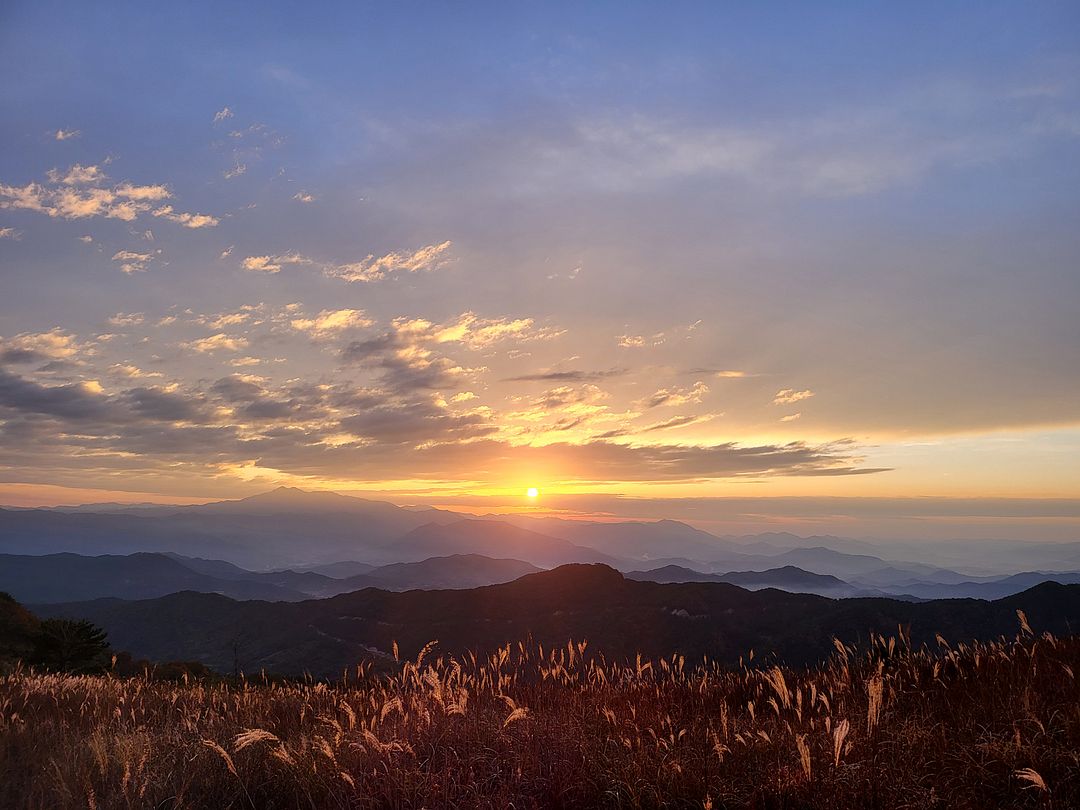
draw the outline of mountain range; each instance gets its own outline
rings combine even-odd
[[[505,581],[534,569],[573,563],[603,563],[636,577],[685,581],[721,581],[837,596],[888,595],[921,600],[957,596],[999,598],[1050,578],[1064,583],[1080,580],[1080,543],[1030,543],[989,541],[979,554],[973,541],[958,541],[974,564],[943,568],[936,560],[957,558],[957,552],[940,550],[949,544],[882,543],[828,536],[803,537],[779,531],[747,536],[718,536],[678,521],[592,521],[515,514],[474,516],[425,507],[404,507],[380,501],[284,487],[254,497],[189,506],[107,504],[51,509],[0,509],[0,554],[41,556],[65,553],[97,558],[153,553],[169,557],[181,567],[169,567],[166,560],[88,562],[102,586],[96,590],[78,582],[56,586],[57,594],[154,596],[186,589],[226,594],[233,597],[287,600],[329,596],[365,587],[463,587]],[[364,578],[380,567],[467,554],[515,562],[519,567],[467,577],[468,567],[393,581]],[[122,584],[125,566],[141,566],[146,582]],[[13,559],[0,570],[0,582],[18,581]],[[58,559],[53,562],[61,582],[77,573]],[[912,556],[898,560],[897,548]]]
[[[759,660],[777,659],[794,666],[818,661],[831,653],[834,636],[845,642],[865,641],[868,633],[894,635],[903,627],[915,645],[935,643],[935,634],[957,641],[1017,634],[1017,610],[1023,610],[1035,630],[1062,633],[1080,625],[1080,586],[1045,583],[1012,596],[991,602],[971,599],[912,602],[880,598],[833,599],[770,589],[751,591],[726,583],[662,583],[634,581],[608,565],[571,565],[522,577],[512,582],[471,589],[393,592],[370,588],[325,599],[296,602],[237,601],[217,594],[183,592],[141,602],[112,599],[30,606],[40,616],[85,618],[106,629],[114,647],[151,660],[192,660],[224,672],[238,666],[244,670],[332,677],[362,660],[387,661],[396,641],[404,655],[411,656],[433,639],[442,653],[485,652],[526,638],[547,648],[566,644],[568,639],[588,640],[592,651],[624,660],[640,652],[655,658],[681,654],[694,661],[706,656],[727,664],[754,650]]]
[[[147,599],[183,591],[217,594],[240,600],[291,601],[328,597],[368,587],[394,591],[415,589],[468,588],[510,581],[541,569],[517,560],[491,558],[473,554],[438,557],[417,562],[388,564],[350,577],[336,578],[312,571],[251,572],[224,561],[189,558],[177,554],[143,553],[128,555],[83,556],[69,553],[45,555],[0,555],[0,592],[7,592],[22,603],[52,603],[112,597],[129,600]]]

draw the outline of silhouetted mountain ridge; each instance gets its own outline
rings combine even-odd
[[[142,553],[91,557],[65,553],[35,556],[0,555],[0,591],[6,590],[25,603],[50,603],[103,598],[146,599],[184,591],[219,594],[240,600],[291,601],[328,597],[363,588],[376,587],[391,591],[418,588],[466,588],[505,582],[540,569],[518,560],[494,559],[477,555],[457,555],[431,558],[418,562],[387,565],[353,577],[337,579],[313,572],[251,572],[222,561],[189,558],[173,554]]]
[[[466,590],[389,592],[371,588],[326,599],[293,603],[237,602],[219,596],[186,592],[143,602],[106,600],[36,607],[40,615],[83,617],[107,629],[115,645],[152,660],[192,659],[222,670],[230,668],[237,650],[245,669],[333,676],[360,659],[386,657],[396,639],[407,656],[435,638],[443,652],[461,654],[470,649],[483,651],[530,637],[546,646],[565,644],[568,639],[588,639],[593,650],[618,658],[632,658],[638,651],[655,658],[681,653],[695,660],[704,655],[730,663],[753,648],[760,658],[775,655],[794,666],[816,661],[830,654],[833,636],[850,643],[865,638],[868,632],[895,634],[899,625],[910,626],[914,643],[934,643],[935,633],[954,641],[1016,634],[1016,609],[1025,609],[1036,630],[1062,633],[1080,625],[1080,586],[1043,585],[998,602],[964,599],[915,603],[883,598],[834,599],[774,590],[749,591],[726,583],[663,584],[630,580],[605,565],[573,565],[522,577],[509,583]]]

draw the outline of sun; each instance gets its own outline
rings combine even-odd
[[[539,490],[535,487],[529,487],[526,491],[526,496],[532,499],[537,498],[539,494]]]

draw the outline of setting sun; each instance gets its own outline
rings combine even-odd
[[[1080,373],[1080,239],[1080,0],[911,3],[576,3],[326,3],[317,15],[282,0],[109,4],[0,0],[0,634],[0,809],[397,807],[800,806],[1080,807]]]

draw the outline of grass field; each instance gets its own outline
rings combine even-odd
[[[410,658],[390,678],[355,669],[337,683],[172,682],[146,677],[64,676],[19,670],[0,678],[0,807],[15,808],[690,807],[962,808],[1080,806],[1080,639],[1031,635],[1024,618],[1020,637],[996,642],[909,650],[902,635],[857,651],[840,645],[827,665],[807,671],[791,671],[749,658],[736,670],[675,658],[615,664],[594,656],[585,642],[548,650],[521,642],[477,660],[441,658],[434,643]]]

